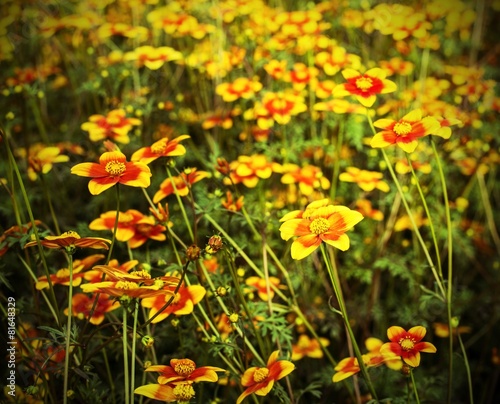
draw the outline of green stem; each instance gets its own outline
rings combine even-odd
[[[410,372],[411,380],[415,397],[417,404],[420,404],[420,402],[417,389],[416,386],[415,379],[414,381],[413,368]]]
[[[357,343],[352,329],[350,323],[344,300],[341,291],[341,286],[333,266],[333,260],[331,260],[327,253],[325,245],[322,243],[320,247],[332,284],[348,334],[349,339],[350,339],[362,374],[373,399],[378,400],[377,396],[369,375],[365,364],[363,360],[361,352]]]
[[[190,236],[191,241],[194,242],[194,235],[189,221],[187,215],[186,211],[182,202],[182,200],[179,194],[178,194],[176,186],[170,171],[169,167],[167,165],[167,173],[172,185],[176,197],[180,208]]]
[[[108,254],[105,265],[108,265],[111,259],[113,250],[116,240],[116,235],[119,221],[120,207],[120,190],[119,183],[117,183],[116,186],[116,201],[117,199],[116,213],[113,231],[112,237],[112,241],[109,249]]]
[[[440,158],[436,148],[435,141],[431,141],[435,158],[437,165],[442,188],[445,209],[447,228],[448,265],[447,288],[446,300],[447,304],[447,310],[449,330],[449,367],[448,390],[448,403],[451,403],[453,372],[453,332],[452,301],[453,279],[453,258],[452,225],[450,209],[447,190],[446,182]]]
[[[69,261],[69,282],[68,305],[68,310],[66,332],[65,356],[64,373],[63,396],[63,403],[67,404],[68,398],[68,386],[69,372],[70,350],[71,337],[72,317],[72,306],[73,284],[73,260],[72,253],[67,253]]]
[[[135,360],[136,344],[137,336],[136,338],[137,329],[138,317],[139,303],[137,299],[135,299],[135,306],[133,322],[132,348],[131,367],[131,371],[130,392],[131,396],[133,402],[134,393],[135,375]]]
[[[124,404],[130,404],[130,397],[129,378],[128,355],[127,332],[128,334],[127,323],[127,309],[124,305],[123,310],[123,333],[122,337],[123,337],[122,343],[123,347],[124,383],[124,389],[125,399]]]
[[[344,130],[345,125],[344,123],[344,119],[340,119],[339,126],[337,138],[337,142],[335,152],[335,157],[334,166],[331,183],[330,194],[330,198],[333,203],[335,200],[337,187],[340,168],[340,165],[342,149]]]
[[[473,394],[473,389],[470,366],[469,363],[466,350],[459,332],[458,327],[456,328],[457,332],[457,336],[464,360],[464,364],[466,369],[467,379],[469,391],[469,403],[472,404],[474,403]]]
[[[55,226],[56,234],[59,235],[61,234],[60,228],[58,222],[57,217],[54,210],[50,193],[47,188],[47,185],[44,179],[44,175],[40,172],[40,176],[45,195],[46,198],[49,206],[49,208],[54,225]]]

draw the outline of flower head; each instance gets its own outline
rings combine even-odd
[[[72,315],[82,319],[87,318],[92,311],[92,316],[89,320],[90,324],[98,325],[102,323],[105,317],[105,313],[112,311],[120,307],[120,302],[111,300],[109,296],[105,294],[99,294],[97,302],[94,308],[94,305],[97,294],[90,296],[83,293],[76,293],[72,298]],[[63,312],[68,316],[69,311],[67,307]]]
[[[39,174],[46,174],[52,170],[53,164],[65,162],[69,161],[69,157],[61,154],[61,148],[54,146],[46,146],[41,143],[35,143],[28,148],[26,152],[25,148],[16,150],[16,154],[17,154],[28,159],[28,164],[27,173],[30,180],[35,181],[38,177]]]
[[[47,248],[56,249],[64,249],[67,251],[72,251],[76,248],[80,247],[81,248],[109,249],[110,240],[102,238],[92,237],[81,237],[76,231],[68,231],[58,236],[47,236],[42,240],[40,240],[41,245]],[[26,243],[25,248],[37,245],[37,241],[31,241]]]
[[[347,83],[336,86],[333,91],[333,97],[341,97],[349,95],[353,95],[362,105],[368,108],[372,106],[375,103],[377,94],[381,94],[390,93],[396,91],[397,87],[395,83],[389,80],[385,79],[386,73],[382,68],[373,68],[362,74],[353,69],[346,69],[342,71],[342,75],[347,81]]]
[[[440,130],[441,126],[438,120],[433,117],[428,117],[422,118],[422,112],[419,108],[407,114],[398,121],[390,119],[379,119],[372,124],[376,127],[384,130],[375,134],[370,143],[373,148],[381,148],[396,144],[407,153],[413,153],[418,145],[418,140],[425,136],[436,133]]]
[[[89,121],[82,124],[81,129],[88,132],[91,141],[96,142],[108,139],[124,144],[128,144],[130,141],[128,134],[133,127],[141,124],[140,120],[136,118],[126,118],[126,112],[122,109],[116,109],[109,112],[106,116],[97,114],[89,117]]]
[[[327,190],[330,186],[330,181],[323,174],[320,168],[312,165],[306,165],[302,167],[295,164],[284,164],[282,167],[283,175],[280,181],[284,184],[298,184],[299,188],[303,195],[311,196],[315,189],[320,189]]]
[[[285,215],[280,221],[285,222],[280,226],[280,230],[282,239],[287,240],[293,237],[299,237],[292,242],[291,252],[292,258],[297,260],[302,259],[309,255],[319,247],[322,241],[343,251],[349,248],[349,238],[345,233],[364,218],[362,214],[356,211],[351,210],[344,206],[336,206],[328,204],[328,199],[324,199],[313,202],[307,206],[305,211],[294,211]]]
[[[241,383],[246,389],[238,398],[236,404],[240,404],[246,397],[254,393],[261,396],[264,396],[268,394],[272,388],[275,382],[288,375],[295,369],[295,365],[289,361],[283,360],[278,360],[279,351],[274,351],[269,358],[266,367],[251,367],[245,371],[241,379]]]
[[[189,193],[192,185],[209,176],[209,172],[198,170],[195,168],[188,168],[178,176],[167,178],[160,184],[160,188],[153,197],[153,203],[158,203],[159,202],[169,195],[176,193],[181,196],[187,196]]]
[[[152,365],[144,370],[148,372],[157,372],[161,374],[158,377],[158,383],[164,385],[164,384],[182,382],[215,382],[218,380],[218,376],[216,372],[222,372],[226,370],[218,367],[209,366],[196,367],[196,364],[193,360],[185,358],[186,359],[170,359],[170,366],[164,365]]]
[[[188,135],[182,135],[170,140],[166,137],[164,137],[154,143],[150,146],[141,148],[134,153],[131,158],[131,161],[138,161],[142,163],[148,164],[161,157],[172,157],[181,156],[186,153],[186,149],[180,142],[191,137]]]
[[[298,342],[292,346],[292,354],[291,359],[295,361],[301,359],[306,356],[312,358],[323,358],[323,353],[322,346],[327,347],[330,342],[325,338],[320,337],[319,340],[315,338],[313,339],[309,338],[306,334],[301,334],[299,337]]]
[[[362,170],[356,167],[347,167],[346,172],[339,174],[339,180],[346,182],[356,182],[363,191],[368,192],[378,189],[384,192],[388,192],[390,190],[389,186],[386,182],[382,180],[383,174],[379,172],[368,171],[366,170]]]
[[[118,183],[125,185],[145,188],[150,185],[151,172],[149,168],[146,164],[138,162],[127,162],[124,154],[118,151],[104,152],[100,157],[99,163],[81,163],[72,167],[71,173],[81,176],[92,178],[88,184],[89,190],[92,195],[98,195]]]
[[[437,349],[432,343],[426,342],[421,342],[426,333],[426,329],[421,326],[416,326],[407,331],[401,327],[397,326],[391,326],[387,331],[387,336],[391,342],[386,343],[380,348],[380,352],[385,356],[393,357],[397,356],[401,357],[404,362],[412,367],[418,367],[420,363],[420,352],[435,353]]]
[[[216,93],[222,97],[225,102],[232,102],[238,100],[239,98],[248,99],[252,98],[255,94],[262,89],[262,85],[260,82],[243,77],[238,77],[234,82],[230,83],[223,83],[219,84],[216,88]]]
[[[229,168],[230,166],[229,178],[224,178],[224,182],[227,186],[232,183],[237,184],[242,183],[249,188],[254,188],[258,183],[259,179],[266,179],[270,177],[274,171],[278,171],[279,167],[278,163],[269,162],[264,154],[255,154],[251,156],[240,155],[237,160],[230,163]]]

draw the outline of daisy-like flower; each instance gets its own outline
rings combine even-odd
[[[299,237],[292,242],[291,251],[291,255],[293,259],[299,260],[305,258],[318,248],[322,242],[324,242],[343,251],[348,250],[350,243],[346,232],[363,219],[362,214],[356,211],[351,210],[344,206],[335,206],[330,204],[327,198],[310,203],[304,211],[297,210],[287,213],[280,221],[284,223],[280,226],[281,238],[287,240],[293,237]]]
[[[249,276],[245,281],[246,285],[251,287],[255,289],[260,299],[264,301],[272,300],[275,294],[274,290],[269,286],[269,293],[268,290],[266,279],[255,276]],[[269,276],[269,283],[276,287],[280,288],[280,281],[277,277]]]
[[[156,372],[160,373],[157,380],[162,385],[175,382],[214,382],[218,381],[218,377],[217,372],[224,372],[225,370],[221,368],[212,366],[207,366],[197,367],[195,361],[186,358],[182,359],[170,359],[170,365],[153,365],[145,369],[146,372]]]
[[[165,137],[157,141],[150,146],[142,148],[133,153],[131,157],[131,161],[138,161],[142,163],[148,164],[161,157],[175,157],[184,155],[186,151],[185,147],[180,142],[191,137],[188,135],[182,135],[170,140]]]
[[[414,368],[419,366],[420,362],[420,352],[433,353],[437,351],[436,347],[431,343],[421,341],[424,337],[426,333],[426,329],[421,326],[416,326],[407,331],[401,327],[397,326],[391,326],[387,331],[387,336],[391,342],[386,343],[381,346],[380,351],[384,356],[399,356],[405,363]]]
[[[251,367],[245,371],[241,379],[241,383],[246,389],[237,399],[236,404],[240,404],[245,398],[254,393],[261,396],[267,395],[273,387],[275,382],[281,379],[291,373],[295,369],[295,365],[289,361],[283,360],[278,360],[279,351],[274,351],[270,356],[265,367]]]
[[[282,169],[283,175],[280,181],[284,184],[298,184],[300,190],[303,195],[309,196],[317,189],[327,190],[330,186],[330,182],[323,174],[320,168],[312,165],[306,165],[302,167],[295,164],[283,164]]]
[[[144,66],[151,70],[158,70],[165,63],[171,61],[176,61],[182,59],[182,54],[174,49],[166,46],[156,48],[151,46],[141,46],[130,52],[128,52],[124,55],[124,59],[128,61],[135,61],[138,67]]]
[[[170,403],[170,402],[181,403],[189,403],[194,396],[195,398],[195,392],[191,382],[178,382],[180,383],[164,384],[150,384],[138,387],[134,391],[134,393],[145,396],[152,399]]]
[[[257,125],[262,129],[268,129],[272,127],[275,122],[281,125],[288,124],[291,120],[292,116],[298,115],[298,114],[307,110],[307,106],[303,97],[300,95],[292,91],[287,91],[283,92],[267,92],[261,101],[255,103],[254,108],[244,112],[244,118],[248,120],[255,119],[257,120]]]
[[[89,321],[92,324],[97,325],[101,324],[104,320],[106,313],[114,310],[120,307],[120,302],[111,300],[109,296],[105,294],[99,294],[97,302],[94,306],[96,294],[90,296],[83,293],[77,293],[72,298],[72,315],[82,319],[88,318],[88,317],[94,307],[93,314]],[[69,311],[67,307],[64,311],[67,316]]]
[[[413,153],[418,145],[418,140],[423,137],[433,134],[444,134],[444,132],[439,132],[441,126],[439,122],[436,118],[428,116],[422,119],[422,112],[419,108],[410,112],[398,121],[391,119],[379,119],[372,124],[384,131],[376,133],[371,140],[370,145],[375,148],[381,148],[396,144],[407,153]]]
[[[20,149],[16,150],[16,154],[22,157],[27,157],[28,163],[27,173],[30,180],[35,181],[38,177],[39,174],[46,174],[52,170],[53,164],[65,162],[69,161],[69,157],[61,154],[61,149],[56,146],[46,146],[40,143],[33,144],[27,149]]]
[[[229,164],[229,178],[224,178],[224,184],[229,185],[232,183],[237,184],[242,183],[249,188],[254,188],[258,183],[259,179],[266,179],[270,177],[272,173],[280,170],[279,164],[268,161],[265,155],[259,154],[255,154],[251,156],[241,155],[234,161]]]
[[[58,236],[47,236],[42,240],[40,240],[41,245],[47,248],[54,249],[64,249],[69,252],[73,252],[77,248],[85,248],[104,249],[108,250],[111,243],[111,241],[107,239],[94,237],[81,237],[76,231],[68,231]],[[31,241],[25,244],[25,248],[37,245],[37,241]]]
[[[342,71],[342,75],[348,82],[335,87],[333,91],[333,97],[340,97],[352,95],[364,106],[368,108],[372,106],[375,103],[377,94],[384,94],[396,91],[397,87],[395,83],[386,79],[386,72],[380,68],[373,68],[362,74],[353,69],[346,69]]]
[[[98,261],[106,257],[101,254],[95,254],[81,260],[77,259],[73,261],[73,279],[72,284],[74,287],[79,286],[86,272],[85,271],[95,264]],[[61,268],[54,274],[50,274],[50,280],[52,285],[59,284],[68,286],[70,281],[70,273],[69,268]],[[49,284],[47,276],[40,276],[36,283],[36,289],[39,290],[49,287]]]
[[[221,202],[222,206],[227,210],[235,212],[240,211],[244,204],[244,197],[243,195],[239,196],[237,200],[234,200],[234,198],[231,192],[227,190],[226,195],[226,199]]]
[[[339,174],[339,180],[346,182],[353,182],[357,183],[360,188],[364,191],[369,192],[378,189],[384,192],[388,192],[390,189],[389,185],[384,181],[382,180],[383,174],[379,172],[368,171],[366,170],[362,170],[356,167],[347,167],[346,172]]]
[[[230,83],[223,83],[219,84],[216,88],[216,93],[222,97],[225,102],[232,102],[238,100],[239,98],[248,99],[252,98],[255,94],[263,88],[262,83],[254,80],[251,80],[245,77],[238,77],[234,82]]]
[[[127,162],[125,155],[117,150],[103,153],[100,157],[99,163],[81,163],[72,167],[71,173],[80,176],[93,178],[89,182],[88,186],[89,190],[92,195],[98,195],[118,183],[125,185],[145,188],[150,185],[151,172],[149,168],[146,164],[138,162]]]
[[[181,285],[171,304],[168,306],[152,320],[152,323],[157,323],[167,318],[171,313],[177,316],[188,315],[192,313],[195,305],[201,301],[207,292],[204,287],[200,285],[191,285],[189,286]],[[146,298],[141,301],[142,307],[150,308],[149,315],[149,319],[156,315],[161,308],[170,300],[171,296],[166,295],[164,296],[159,296]]]
[[[89,121],[82,124],[81,129],[89,133],[89,137],[92,142],[98,142],[107,139],[124,144],[128,144],[130,141],[128,134],[133,127],[141,124],[140,120],[136,118],[127,118],[125,110],[121,109],[116,109],[109,112],[106,116],[97,114],[89,116]]]
[[[330,343],[328,339],[320,337],[319,340],[310,338],[305,334],[300,334],[297,344],[292,344],[292,352],[291,359],[294,361],[299,360],[306,356],[312,358],[322,358],[324,354],[321,346],[325,347],[329,345]]]
[[[153,203],[158,203],[166,197],[176,192],[181,196],[186,196],[188,195],[192,185],[196,183],[209,176],[209,173],[204,171],[199,171],[195,168],[190,168],[183,171],[179,176],[175,176],[171,178],[166,178],[160,185],[160,189],[156,193],[153,198]]]

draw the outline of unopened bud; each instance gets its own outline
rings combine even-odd
[[[187,248],[186,253],[186,257],[188,261],[195,261],[200,257],[200,253],[201,251],[199,247],[194,244]]]

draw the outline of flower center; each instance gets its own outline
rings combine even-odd
[[[139,288],[139,287],[136,283],[127,281],[118,281],[115,286],[118,289],[126,290],[130,290]]]
[[[361,90],[367,90],[371,88],[373,84],[372,79],[368,77],[361,77],[357,79],[355,83],[357,88]]]
[[[256,370],[253,376],[254,381],[257,383],[263,382],[268,376],[269,374],[269,369],[267,368],[260,368]]]
[[[406,337],[408,338],[404,338],[400,339],[399,344],[404,351],[409,351],[413,349],[415,344],[414,340],[410,338]]]
[[[151,274],[144,270],[137,270],[139,271],[134,271],[130,272],[130,274],[136,276],[140,277],[144,279],[151,279]]]
[[[153,226],[149,224],[143,223],[136,225],[136,231],[142,235],[148,236],[150,233]]]
[[[150,148],[153,153],[158,154],[162,154],[164,153],[166,149],[166,145],[168,141],[166,138],[164,138],[154,143]]]
[[[195,392],[191,384],[183,383],[174,387],[173,392],[178,402],[189,402],[190,399],[194,397],[195,393]]]
[[[196,366],[194,362],[192,360],[188,359],[182,359],[177,362],[174,367],[174,370],[178,375],[183,376],[188,376],[195,370]]]
[[[330,224],[328,220],[320,217],[313,220],[309,226],[310,231],[313,233],[317,235],[323,234],[330,229]]]
[[[73,237],[77,239],[79,239],[81,238],[79,234],[77,232],[73,231],[68,231],[63,233],[59,236],[60,238]]]
[[[105,171],[109,173],[112,176],[119,176],[121,175],[125,172],[126,168],[125,163],[114,160],[107,163],[105,167]]]
[[[395,124],[393,129],[396,134],[399,135],[405,135],[411,132],[412,128],[411,124],[407,122],[399,122]]]

